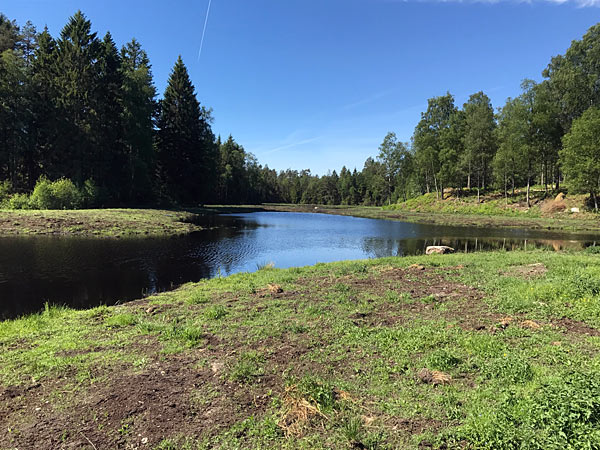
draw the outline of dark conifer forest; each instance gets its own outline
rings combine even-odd
[[[252,204],[270,202],[318,204],[377,205],[396,203],[430,191],[442,199],[449,188],[458,194],[497,190],[509,197],[517,187],[529,191],[532,185],[542,185],[547,193],[561,189],[589,194],[592,205],[597,209],[600,186],[600,24],[591,28],[580,40],[573,41],[566,54],[553,57],[542,73],[542,81],[523,80],[522,93],[495,110],[485,92],[474,92],[464,105],[456,105],[453,94],[430,98],[410,142],[400,142],[392,131],[383,140],[375,156],[366,160],[362,170],[343,168],[318,177],[307,170],[276,171],[262,165],[231,136],[222,139],[212,132],[212,109],[200,102],[181,56],[176,59],[165,92],[159,97],[154,84],[151,63],[141,44],[134,39],[119,48],[109,32],[100,37],[82,12],[77,12],[70,18],[58,36],[51,36],[47,29],[37,31],[31,23],[21,25],[0,14],[0,201],[3,207],[16,208],[54,207],[45,200],[52,189],[70,200],[57,207],[87,207],[145,205]]]

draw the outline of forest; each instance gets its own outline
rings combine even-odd
[[[526,189],[528,203],[531,185],[542,185],[548,193],[561,189],[590,195],[590,207],[597,210],[600,182],[600,24],[594,26],[579,40],[573,41],[565,54],[553,57],[542,73],[543,81],[523,80],[521,94],[495,109],[485,92],[474,92],[463,106],[457,105],[452,94],[430,98],[409,142],[401,142],[392,131],[385,136],[375,156],[367,159],[362,170],[343,168],[318,177],[308,169],[278,171],[262,165],[231,136],[223,139],[212,132],[212,109],[201,104],[181,56],[175,62],[164,93],[159,99],[153,80],[152,66],[141,44],[134,39],[119,48],[109,32],[100,38],[82,12],[75,13],[55,38],[45,29],[40,32],[29,22],[21,26],[0,13],[0,207],[17,209],[160,205],[247,204],[274,202],[316,204],[379,205],[395,203],[432,191],[442,200],[450,188],[457,196],[497,190],[510,197],[518,189]]]

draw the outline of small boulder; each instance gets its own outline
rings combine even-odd
[[[570,209],[570,212],[573,213],[579,213],[580,211],[581,210],[577,207],[574,207]]]
[[[452,378],[451,376],[443,372],[434,370],[433,371],[426,368],[422,368],[417,374],[417,376],[423,383],[435,385],[448,384],[451,382]]]
[[[521,321],[521,326],[532,329],[533,330],[539,329],[542,327],[538,323],[532,320],[526,320],[522,322]]]
[[[268,284],[268,289],[270,293],[274,294],[281,293],[283,292],[283,288],[280,286],[276,284]]]
[[[456,250],[454,248],[447,246],[428,246],[425,251],[426,255],[437,254],[443,254],[452,253]]]

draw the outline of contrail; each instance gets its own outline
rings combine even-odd
[[[209,0],[208,5],[207,11],[204,24],[201,40],[198,56],[198,60],[200,60],[201,55],[203,46],[204,39],[206,31],[209,16],[212,0]]]

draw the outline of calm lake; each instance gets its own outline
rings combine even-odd
[[[208,229],[185,237],[167,238],[103,239],[64,237],[0,237],[0,320],[40,310],[46,302],[82,308],[104,304],[111,305],[169,289],[186,282],[244,271],[255,271],[261,265],[272,262],[278,269],[340,260],[421,254],[428,245],[449,245],[463,252],[502,248],[506,249],[544,247],[557,249],[582,247],[593,244],[600,236],[586,236],[525,230],[438,226],[320,214],[272,212],[259,212],[237,215],[215,215],[203,217],[201,224]]]

